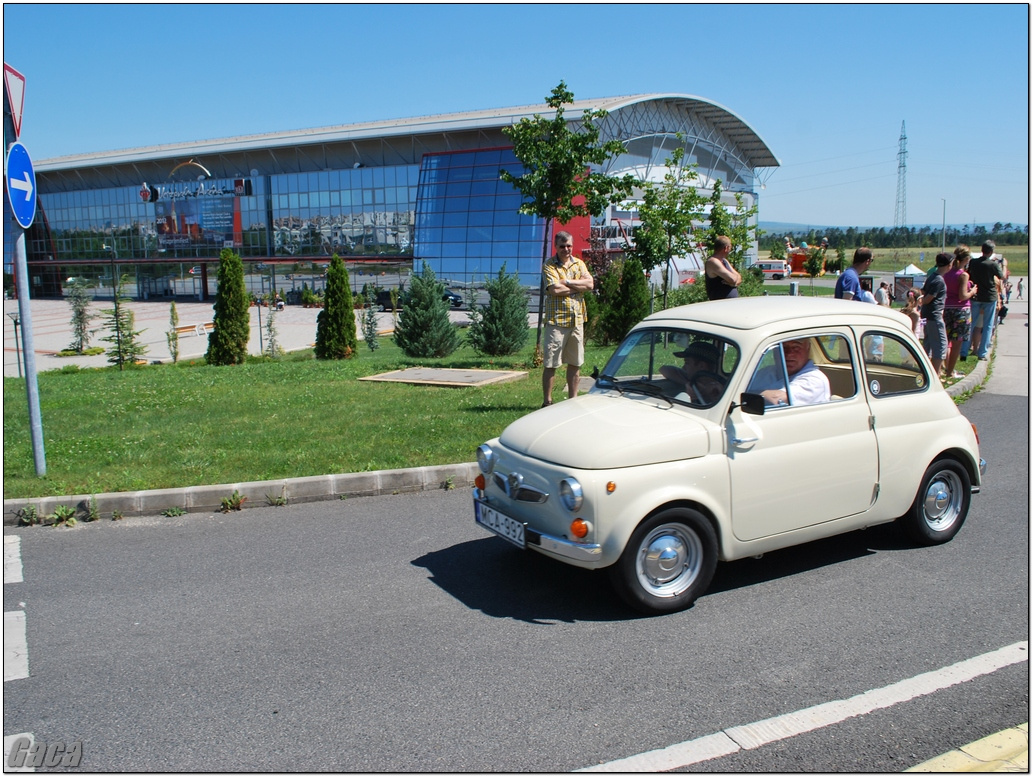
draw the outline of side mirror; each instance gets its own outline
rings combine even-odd
[[[764,415],[765,411],[765,400],[763,396],[759,394],[747,393],[743,393],[740,398],[740,406],[745,414]]]

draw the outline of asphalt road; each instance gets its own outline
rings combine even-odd
[[[241,513],[107,521],[73,528],[5,528],[5,538],[17,538],[24,581],[4,585],[4,611],[25,613],[29,676],[4,683],[4,737],[30,731],[39,742],[83,743],[82,771],[565,771],[605,764],[899,683],[1029,640],[1028,392],[994,391],[991,385],[965,403],[963,410],[977,425],[989,471],[966,524],[953,542],[935,548],[913,548],[890,525],[720,566],[711,591],[686,612],[655,618],[641,618],[619,604],[601,575],[573,569],[512,547],[474,526],[468,491],[444,491],[250,509]],[[692,771],[898,771],[1028,719],[1029,659],[964,682],[771,744],[697,762]]]

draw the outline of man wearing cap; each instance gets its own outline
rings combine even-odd
[[[831,390],[828,378],[814,363],[810,356],[811,338],[785,340],[781,345],[786,371],[789,378],[789,385],[787,389],[782,372],[782,366],[777,362],[761,369],[755,374],[748,389],[748,393],[759,393],[764,397],[766,405],[779,406],[790,405],[795,406],[816,404],[829,402],[831,398]]]
[[[682,350],[672,355],[683,360],[683,366],[664,365],[660,369],[661,375],[676,384],[679,392],[684,390],[689,396],[689,400],[709,404],[719,398],[723,385],[713,387],[708,384],[707,389],[717,388],[717,396],[713,396],[713,391],[707,391],[707,396],[701,396],[693,384],[700,372],[715,373],[718,357],[718,349],[714,344],[703,341],[695,341]]]
[[[971,259],[968,270],[970,279],[976,286],[976,294],[971,303],[972,318],[971,331],[971,350],[975,351],[979,360],[986,360],[993,332],[995,316],[1001,304],[999,292],[1003,279],[1000,265],[993,260],[995,244],[991,239],[982,244],[982,256]]]
[[[947,288],[943,276],[951,269],[954,256],[950,253],[944,252],[936,255],[936,272],[927,278],[923,287],[921,316],[926,319],[925,327],[924,346],[929,356],[938,377],[939,376],[947,353],[947,334],[943,315],[947,292]]]

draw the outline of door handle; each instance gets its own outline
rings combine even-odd
[[[743,438],[733,437],[730,442],[734,445],[740,445],[759,441],[760,437],[747,438]]]

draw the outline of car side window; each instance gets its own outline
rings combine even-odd
[[[748,387],[748,392],[763,395],[767,407],[781,407],[816,404],[830,401],[829,381],[814,364],[812,352],[817,347],[812,337],[786,339],[768,348],[763,355]]]
[[[862,335],[862,348],[864,355],[867,386],[872,396],[876,398],[920,391],[927,389],[931,378],[911,344],[891,333],[869,332]]]

